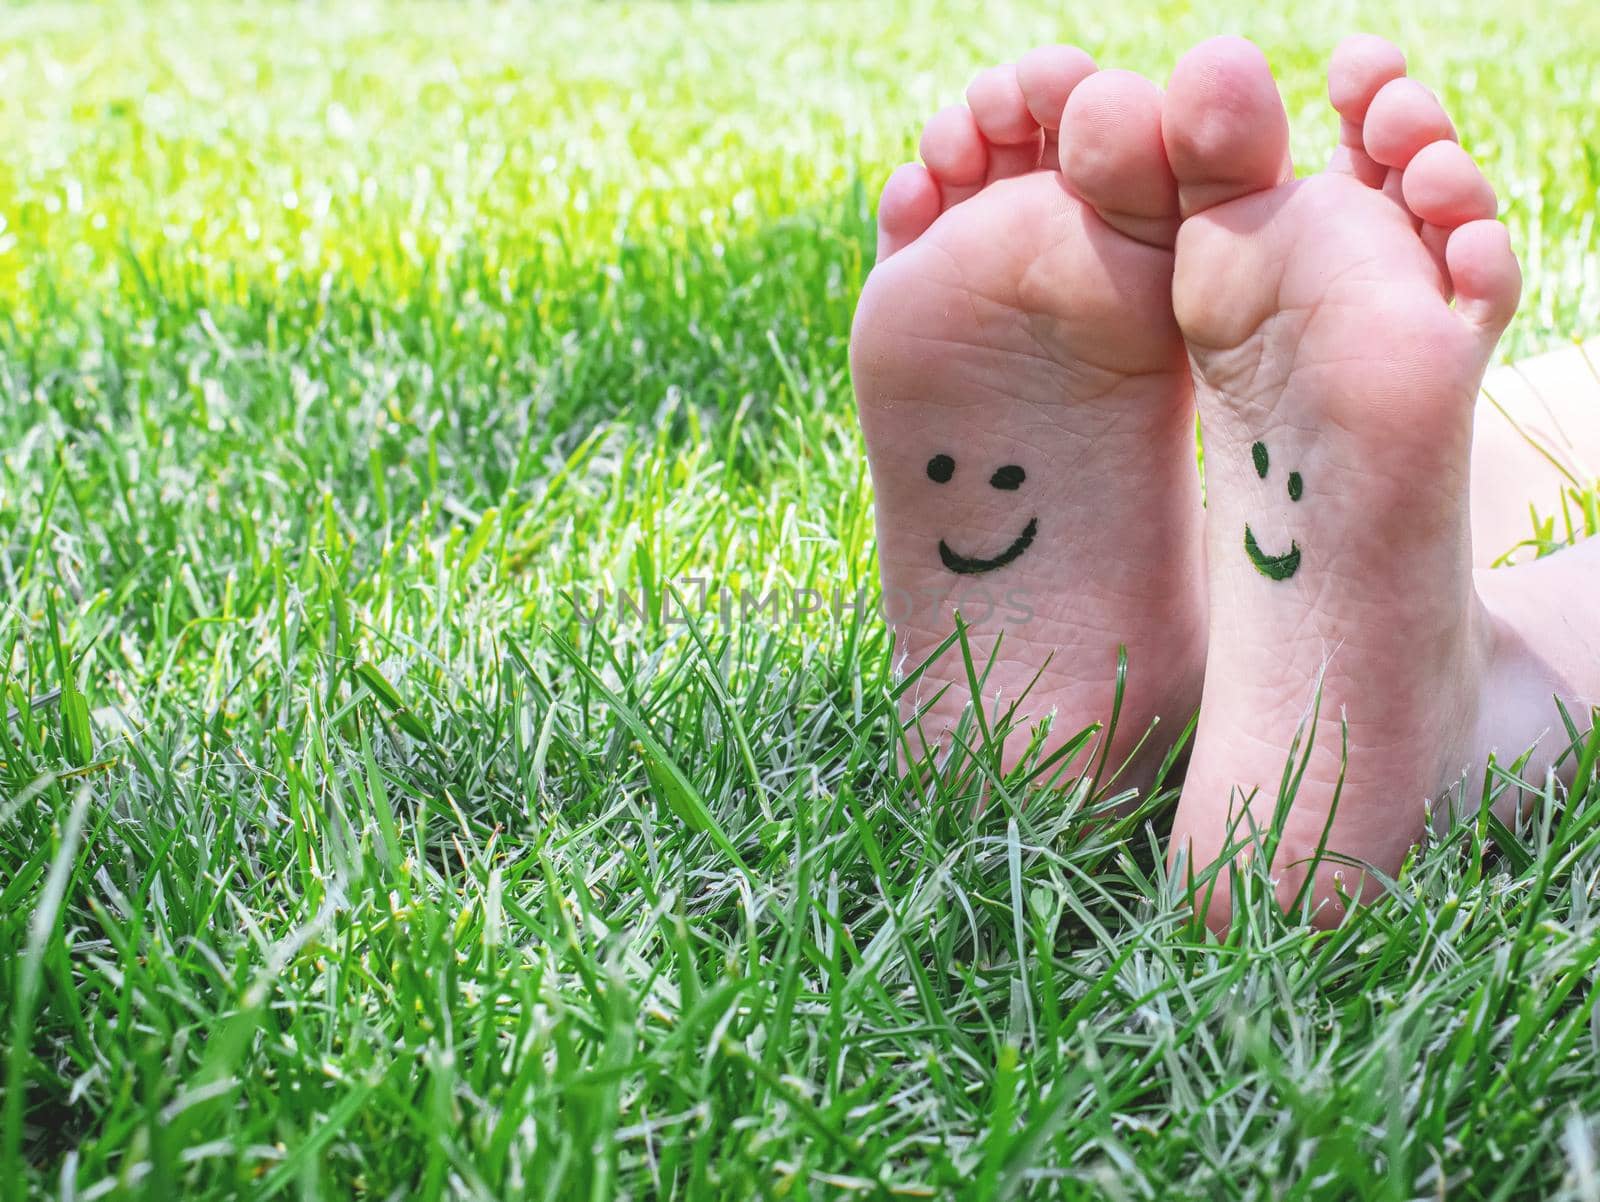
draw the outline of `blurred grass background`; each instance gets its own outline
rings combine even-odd
[[[1059,799],[965,821],[977,776],[950,782],[944,810],[911,810],[890,779],[886,644],[877,623],[813,613],[694,635],[654,618],[584,630],[569,598],[619,588],[653,599],[689,575],[756,592],[873,588],[868,486],[851,410],[845,343],[880,182],[977,68],[1057,39],[1158,78],[1198,38],[1241,31],[1265,48],[1288,96],[1299,161],[1319,165],[1335,140],[1321,73],[1338,37],[1361,28],[1396,38],[1500,191],[1529,285],[1506,356],[1600,331],[1600,9],[1589,2],[1330,4],[1311,12],[1221,2],[1089,5],[883,2],[866,5],[20,5],[0,21],[0,678],[0,1023],[6,1086],[0,1180],[60,1196],[812,1196],[1096,1190],[1123,1196],[1269,1196],[1285,1180],[1377,1191],[1591,1196],[1596,1096],[1591,1027],[1572,990],[1592,979],[1596,930],[1582,885],[1598,856],[1589,826],[1496,859],[1479,839],[1434,850],[1393,903],[1334,936],[1306,937],[1260,911],[1229,946],[1207,944],[1166,904],[1144,828],[1087,829]]]
[[[57,299],[135,291],[126,256],[160,264],[213,301],[331,271],[339,285],[410,293],[468,256],[494,277],[538,265],[551,298],[633,247],[662,253],[693,242],[758,237],[770,224],[852,200],[913,151],[922,119],[959,95],[974,69],[1045,41],[1075,40],[1109,63],[1164,79],[1182,48],[1219,31],[1247,33],[1269,53],[1289,101],[1299,162],[1315,168],[1334,140],[1321,77],[1331,45],[1353,28],[1389,35],[1407,49],[1412,74],[1438,88],[1467,142],[1500,191],[1533,287],[1506,349],[1514,355],[1596,327],[1594,200],[1598,87],[1589,55],[1599,19],[1584,2],[1503,5],[1454,1],[1420,6],[1332,3],[1313,13],[1216,3],[1158,3],[1098,14],[1042,4],[897,3],[866,6],[744,4],[525,8],[509,5],[267,7],[187,6],[29,7],[11,11],[0,67],[8,145],[3,170],[7,225],[0,279],[17,320],[40,318],[40,286]],[[833,237],[859,237],[854,222]]]

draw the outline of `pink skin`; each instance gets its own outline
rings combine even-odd
[[[1576,483],[1600,477],[1600,351],[1587,356],[1572,350],[1491,372],[1475,415],[1472,470],[1471,519],[1475,563],[1482,568],[1500,563],[1531,535],[1530,508],[1546,518],[1559,513],[1563,491]],[[1384,38],[1354,34],[1336,48],[1328,74],[1329,99],[1340,116],[1340,143],[1328,170],[1352,175],[1398,199],[1413,213],[1431,216],[1420,235],[1436,258],[1447,230],[1474,219],[1493,217],[1498,210],[1494,190],[1455,141],[1455,128],[1435,97],[1422,85],[1406,78],[1405,56]]]
[[[852,337],[852,370],[876,493],[880,565],[900,670],[914,670],[950,632],[956,607],[972,625],[971,650],[985,679],[980,704],[991,717],[1023,699],[1017,718],[1026,726],[1053,718],[1049,749],[1111,714],[1119,643],[1127,646],[1132,667],[1119,733],[1108,753],[1117,764],[1157,718],[1180,730],[1198,703],[1205,635],[1199,482],[1194,459],[1192,388],[1170,294],[1178,195],[1162,149],[1159,92],[1136,74],[1096,70],[1088,56],[1070,47],[1046,47],[978,75],[962,105],[935,114],[922,134],[922,161],[895,171],[880,200],[879,260],[862,293]],[[905,697],[909,758],[948,749],[971,692],[958,648],[936,661]],[[952,572],[940,544],[969,559],[994,559],[1012,546],[1032,519],[1038,534],[1015,560],[987,572]],[[1003,466],[1023,469],[1021,486],[1006,490],[991,483]],[[943,483],[930,477],[929,462],[942,454],[954,462]],[[1141,759],[1123,780],[1147,780],[1151,764]],[[1012,739],[1003,760],[1015,765],[1025,740]]]
[[[1329,851],[1393,873],[1463,774],[1480,774],[1490,753],[1512,758],[1542,737],[1530,771],[1535,780],[1562,749],[1554,696],[1582,709],[1600,699],[1600,625],[1586,599],[1600,583],[1600,551],[1586,546],[1535,566],[1475,577],[1468,484],[1475,398],[1496,343],[1516,307],[1521,277],[1489,188],[1430,93],[1402,76],[1399,54],[1373,38],[1349,43],[1335,56],[1329,91],[1343,118],[1341,147],[1329,172],[1294,180],[1284,111],[1265,59],[1240,38],[1205,42],[1179,62],[1163,107],[1163,134],[1185,216],[1175,258],[1174,309],[1191,353],[1206,450],[1210,656],[1195,747],[1174,827],[1171,856],[1182,872],[1226,860],[1250,828],[1269,826],[1285,763],[1302,728],[1313,738],[1307,767],[1272,867],[1281,901],[1293,900],[1308,877],[1308,858],[1326,834]],[[1319,923],[1337,922],[1347,901],[1378,889],[1362,869],[1323,864],[1310,881]],[[1253,565],[1240,543],[1247,524],[1271,554],[1299,545],[1304,557],[1290,579],[1271,579]],[[1223,869],[1206,916],[1216,926],[1230,920],[1229,872]],[[1291,469],[1304,476],[1304,498],[1291,501],[1283,482]],[[1260,477],[1250,449],[1259,440],[1271,453],[1267,477]],[[1320,681],[1320,714],[1310,719]]]
[[[1568,494],[1579,486],[1600,479],[1600,339],[1585,346],[1570,346],[1492,370],[1486,378],[1475,424],[1472,484],[1472,516],[1476,562],[1481,566],[1532,560],[1530,511],[1555,521],[1557,537],[1565,537],[1564,511],[1576,513]]]
[[[1324,175],[1295,182],[1281,101],[1259,51],[1233,38],[1204,44],[1181,63],[1166,101],[1139,76],[1097,69],[1082,51],[1049,46],[977,76],[966,100],[929,120],[918,163],[897,170],[880,201],[879,261],[863,292],[852,340],[852,369],[877,495],[880,562],[902,669],[916,668],[950,631],[953,608],[967,616],[989,716],[1017,703],[1022,725],[1054,718],[1049,747],[1110,713],[1117,645],[1128,646],[1131,674],[1114,764],[1156,718],[1177,727],[1196,708],[1210,640],[1203,718],[1174,831],[1173,858],[1200,868],[1226,857],[1227,830],[1243,811],[1266,823],[1286,758],[1320,681],[1322,698],[1312,757],[1274,867],[1286,902],[1304,881],[1341,777],[1341,716],[1351,742],[1329,848],[1392,873],[1461,775],[1541,741],[1534,776],[1559,752],[1554,696],[1581,709],[1600,696],[1600,633],[1585,600],[1600,587],[1600,545],[1582,547],[1522,569],[1473,574],[1516,542],[1528,501],[1559,493],[1557,461],[1600,463],[1600,375],[1580,395],[1571,356],[1532,366],[1570,400],[1553,402],[1495,376],[1504,405],[1480,407],[1473,460],[1473,401],[1495,342],[1516,305],[1520,277],[1490,189],[1432,94],[1406,77],[1403,56],[1382,39],[1359,37],[1335,52],[1328,91],[1341,120],[1340,146]],[[909,759],[948,748],[971,691],[958,653],[935,661],[906,699]],[[1311,883],[1325,924],[1374,887],[1360,872],[1322,869]],[[1249,562],[1240,538],[1247,523],[1271,555],[1304,545],[1293,577],[1270,581]],[[1005,565],[973,575],[950,571],[941,544],[973,558],[997,556],[1035,519],[1038,536]],[[1212,506],[1201,510],[1192,451],[1193,396],[1185,350],[1198,380]],[[1226,868],[1208,918],[1229,919]],[[1270,447],[1268,479],[1256,474],[1251,445]],[[996,486],[1006,466],[1026,469],[1020,487]],[[1285,490],[1291,470],[1306,482],[1299,501]],[[950,457],[942,479],[929,475],[934,456]],[[1479,507],[1467,506],[1469,459]],[[1124,779],[1148,779],[1148,757]],[[1005,610],[1018,595],[1029,617]]]

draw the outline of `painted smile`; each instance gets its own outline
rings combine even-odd
[[[960,574],[978,574],[1002,568],[1019,558],[1033,542],[1037,532],[1037,517],[1030,520],[1016,540],[1000,555],[987,559],[972,558],[955,553],[941,538],[939,545],[940,556],[943,563],[950,571]],[[1297,564],[1299,555],[1297,550],[1294,554]]]
[[[1301,555],[1297,542],[1291,540],[1291,548],[1289,552],[1276,556],[1266,555],[1260,548],[1248,523],[1245,528],[1245,550],[1252,564],[1264,575],[1273,580],[1279,581],[1286,580],[1293,576],[1300,565]]]
[[[1301,552],[1297,542],[1291,539],[1291,548],[1287,553],[1275,556],[1265,554],[1261,549],[1248,523],[1245,528],[1244,544],[1247,556],[1254,567],[1264,576],[1274,581],[1284,581],[1295,575],[1301,563]],[[1265,480],[1270,470],[1270,457],[1265,442],[1257,441],[1251,447],[1252,460],[1258,477]],[[1287,477],[1287,491],[1291,502],[1299,502],[1304,494],[1304,480],[1300,472],[1294,470]]]

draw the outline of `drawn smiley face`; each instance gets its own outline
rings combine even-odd
[[[945,567],[952,572],[963,575],[984,573],[1005,567],[1020,557],[1032,543],[1037,533],[1037,517],[1032,517],[1008,547],[992,558],[979,558],[955,552],[942,538],[939,543],[940,558]],[[990,486],[1003,491],[1017,491],[1027,479],[1024,469],[1017,464],[1007,464],[994,471],[989,480]],[[953,478],[956,468],[955,460],[947,454],[937,454],[928,461],[926,468],[928,477],[937,484],[946,484]]]
[[[1250,526],[1246,523],[1244,539],[1245,551],[1252,564],[1261,574],[1275,581],[1287,580],[1295,574],[1301,563],[1301,552],[1297,542],[1292,539],[1290,551],[1280,555],[1267,555],[1261,549]],[[1252,445],[1252,456],[1258,477],[1265,479],[1268,475],[1270,464],[1267,448],[1263,442],[1257,441]],[[1287,490],[1291,501],[1298,502],[1303,495],[1304,485],[1300,472],[1290,472],[1287,483]]]

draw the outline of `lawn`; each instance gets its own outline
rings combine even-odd
[[[1334,143],[1319,73],[1339,35],[1363,27],[1400,39],[1500,189],[1529,282],[1507,356],[1600,332],[1600,5],[1351,3],[1269,13],[1242,2],[875,4],[368,7],[22,6],[0,16],[0,714],[0,1198],[742,1199],[755,1197],[1600,1198],[1600,793],[1591,752],[1569,797],[1552,787],[1524,830],[1469,821],[1417,854],[1388,898],[1319,935],[1255,897],[1223,940],[1197,929],[1160,862],[1172,782],[1125,819],[1088,820],[1107,797],[998,779],[982,747],[918,806],[895,781],[889,644],[875,612],[871,499],[845,367],[848,320],[870,258],[875,187],[977,67],[1057,39],[1159,77],[1200,36],[1249,32],[1281,72],[1302,162],[1316,164]]]

